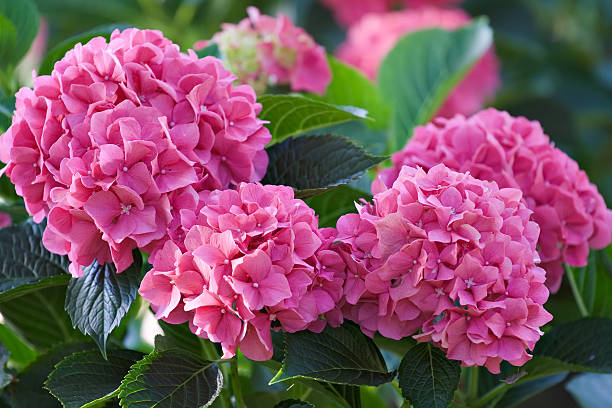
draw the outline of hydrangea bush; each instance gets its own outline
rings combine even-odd
[[[572,158],[555,146],[538,122],[484,106],[501,83],[490,28],[482,18],[473,20],[452,1],[325,1],[341,24],[350,26],[335,58],[286,15],[269,16],[250,6],[247,16],[183,50],[160,31],[130,27],[91,33],[48,53],[53,66],[16,91],[10,117],[0,138],[0,293],[1,406],[244,407],[313,407],[410,406],[421,408],[505,406],[563,380],[569,372],[612,372],[612,313],[605,300],[612,283],[607,247],[612,240],[612,214],[598,190]],[[0,13],[27,45],[33,40],[38,16],[32,3],[10,0]],[[581,319],[563,324],[550,302],[564,286],[573,294]],[[17,61],[22,56],[0,37],[0,53]],[[390,141],[382,155],[374,138]],[[389,88],[389,77],[400,82]]]

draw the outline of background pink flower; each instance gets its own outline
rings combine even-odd
[[[534,212],[533,219],[539,224],[541,231],[538,248],[543,267],[547,273],[546,283],[553,293],[558,290],[564,270],[563,261],[573,266],[586,266],[589,248],[601,249],[612,241],[612,212],[607,207],[596,186],[590,183],[586,173],[580,170],[577,163],[552,144],[537,121],[529,121],[522,117],[515,118],[505,112],[489,109],[468,118],[457,116],[451,119],[439,119],[425,126],[417,127],[413,137],[400,152],[393,155],[394,167],[380,172],[381,178],[387,186],[391,186],[404,165],[419,166],[428,169],[441,162],[456,171],[467,172],[480,179],[494,181],[501,187],[519,188],[523,193],[525,204]]]
[[[263,93],[268,85],[289,85],[293,91],[305,91],[324,94],[327,86],[331,80],[331,72],[324,47],[316,44],[310,35],[303,29],[295,26],[287,16],[281,13],[276,18],[261,14],[256,7],[247,8],[249,17],[236,24],[223,24],[220,32],[214,35],[211,42],[216,43],[228,64],[242,82],[253,86],[259,93]],[[197,48],[205,46],[208,42],[201,41],[196,44]]]
[[[139,293],[150,302],[158,317],[170,323],[189,322],[194,333],[223,345],[224,357],[233,357],[238,346],[247,357],[256,360],[268,360],[273,354],[270,329],[281,329],[291,332],[307,329],[320,332],[327,324],[338,326],[343,322],[339,306],[343,295],[342,284],[345,278],[345,265],[338,253],[330,248],[336,234],[333,229],[319,230],[317,216],[303,201],[294,198],[291,187],[241,183],[235,190],[205,192],[200,194],[201,203],[195,206],[191,216],[184,215],[184,222],[174,240],[169,240],[150,258],[154,268],[146,274]]]
[[[449,358],[459,360],[466,366],[485,365],[491,372],[498,373],[500,361],[506,360],[515,365],[522,365],[531,357],[525,350],[531,350],[542,333],[538,328],[553,318],[542,306],[548,297],[543,270],[535,265],[539,261],[536,250],[539,228],[530,218],[532,213],[523,202],[520,190],[512,188],[498,189],[497,184],[476,179],[468,174],[457,173],[440,164],[427,171],[404,166],[392,186],[388,189],[379,179],[373,183],[374,203],[358,205],[358,214],[346,214],[337,223],[339,250],[347,264],[343,310],[345,317],[359,324],[363,332],[371,336],[376,332],[386,337],[398,339],[411,335],[421,328],[422,333],[415,336],[419,341],[432,341],[446,352]]]
[[[11,218],[8,214],[1,212],[0,213],[0,228],[2,228],[10,226],[12,222]]]
[[[470,22],[470,16],[461,9],[446,9],[430,7],[423,7],[415,9],[384,13],[373,13],[365,16],[348,30],[347,38],[337,51],[338,58],[359,69],[371,79],[376,79],[379,67],[386,55],[395,45],[398,40],[408,33],[424,29],[438,27],[451,30],[464,26]],[[450,117],[457,113],[470,114],[481,108],[486,100],[492,96],[500,84],[498,63],[492,47],[481,58],[451,93],[438,112],[438,116]]]
[[[43,242],[53,252],[70,255],[72,273],[77,276],[96,258],[100,262],[114,262],[119,273],[132,263],[132,249],[141,248],[152,251],[174,226],[173,218],[180,218],[183,206],[192,211],[198,194],[209,189],[224,189],[246,181],[256,181],[262,178],[267,165],[267,155],[263,149],[271,136],[257,115],[261,110],[252,88],[244,85],[234,86],[235,76],[214,57],[198,58],[192,50],[186,55],[158,31],[129,29],[122,32],[114,31],[109,42],[98,36],[84,45],[78,44],[56,63],[52,75],[34,78],[34,89],[22,88],[16,95],[16,110],[12,125],[0,139],[0,160],[8,164],[4,170],[14,184],[18,194],[24,197],[26,208],[38,223],[47,215],[49,219]]]

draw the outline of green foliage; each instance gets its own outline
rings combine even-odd
[[[220,58],[220,52],[217,44],[215,43],[211,43],[204,48],[195,52],[199,58],[202,58],[208,56],[213,56],[217,58]]]
[[[0,342],[7,348],[10,353],[9,365],[19,370],[24,368],[37,358],[37,352],[22,339],[12,330],[4,324],[0,324]]]
[[[398,372],[398,381],[404,397],[416,408],[445,408],[449,405],[458,386],[461,372],[459,361],[447,359],[444,352],[428,343],[419,343],[409,349],[402,360]]]
[[[290,95],[261,95],[257,101],[263,105],[259,118],[271,122],[267,126],[272,136],[271,144],[281,142],[286,138],[347,121],[366,119],[365,113],[350,106],[342,107],[315,100],[296,94]]]
[[[132,366],[129,372],[122,382],[119,391],[119,396],[122,407],[138,407],[147,408],[153,406],[158,408],[187,407],[207,407],[214,401],[223,386],[223,376],[217,365],[213,362],[196,358],[192,355],[179,350],[166,350],[153,352]]]
[[[588,316],[601,317],[612,317],[612,299],[610,295],[612,292],[612,263],[607,250],[591,251],[587,266],[580,268],[567,267],[568,279],[572,280],[576,291],[574,294]]]
[[[78,34],[66,39],[55,46],[49,51],[41,63],[38,72],[39,75],[48,75],[51,73],[56,62],[60,60],[65,56],[66,52],[72,49],[78,43],[85,44],[93,38],[101,36],[109,40],[112,33],[115,29],[123,30],[130,25],[118,23],[97,27],[82,33]]]
[[[45,386],[62,404],[66,408],[93,407],[116,396],[123,377],[134,363],[143,357],[142,353],[126,350],[112,350],[108,352],[107,360],[103,358],[99,352],[94,350],[75,353],[65,358],[57,364],[46,380]]]
[[[45,224],[35,224],[32,220],[22,224],[6,228],[0,230],[0,303],[19,297],[42,288],[66,285],[70,276],[67,271],[69,262],[67,257],[50,253],[42,244],[42,238]]]
[[[307,402],[295,399],[287,399],[289,400],[284,400],[274,405],[274,408],[314,408],[314,405],[311,404]]]
[[[42,355],[37,359],[25,370],[18,375],[17,380],[8,385],[1,397],[13,408],[26,408],[37,407],[43,408],[61,407],[58,402],[44,387],[45,380],[56,364],[60,362],[64,357],[80,351],[89,350],[96,347],[91,343],[69,343],[54,348]]]
[[[272,384],[296,378],[309,378],[332,383],[355,385],[378,385],[391,381],[396,373],[387,371],[386,365],[379,350],[371,339],[365,336],[355,324],[346,323],[337,328],[326,327],[322,333],[315,333],[308,331],[285,334],[286,350],[285,357],[281,369],[269,383]]]
[[[35,4],[30,0],[3,0],[0,3],[0,67],[15,65],[27,52],[38,31],[39,23],[39,17]]]
[[[3,345],[5,344],[0,343],[0,390],[7,386],[13,379],[13,375],[9,372],[8,372],[6,368],[6,364],[9,358],[10,354],[9,350]]]
[[[332,79],[326,90],[325,96],[321,96],[314,94],[310,95],[311,98],[321,100],[334,105],[343,106],[352,106],[361,108],[366,110],[368,114],[375,121],[368,121],[367,124],[376,129],[387,129],[391,108],[386,100],[384,100],[377,86],[359,71],[353,67],[347,65],[333,57],[329,57],[328,59],[332,74]]]
[[[414,32],[403,37],[386,56],[380,67],[378,77],[383,97],[392,103],[394,108],[391,117],[391,127],[392,133],[389,138],[388,151],[393,152],[402,148],[411,135],[414,127],[428,122],[435,114],[449,93],[492,44],[492,32],[485,19],[479,18],[469,25],[454,31],[448,31],[441,29],[431,29]]]
[[[511,389],[496,403],[495,408],[509,408],[514,407],[537,394],[562,382],[567,378],[568,373],[561,373],[539,378],[522,383]]]
[[[267,148],[269,163],[267,171],[262,183],[266,184],[285,185],[293,187],[298,198],[305,198],[320,194],[328,190],[349,182],[360,177],[365,171],[386,159],[386,157],[371,155],[345,137],[333,135],[309,135],[295,138],[290,138]]]
[[[56,286],[34,291],[25,295],[0,304],[0,311],[9,325],[17,331],[26,341],[37,349],[44,350],[61,343],[78,339],[85,339],[77,330],[73,329],[69,317],[64,310],[64,305],[66,294],[66,286]]]
[[[347,213],[356,212],[355,203],[363,198],[369,201],[372,197],[347,185],[341,185],[341,186],[311,198],[307,199],[307,203],[319,216],[319,227],[335,227],[339,217]]]
[[[66,297],[65,308],[70,316],[74,327],[78,327],[85,335],[90,335],[95,340],[104,356],[106,355],[106,342],[109,335],[120,323],[122,318],[128,311],[137,294],[140,281],[140,275],[142,268],[142,260],[139,250],[133,251],[134,262],[129,268],[121,273],[117,273],[114,264],[99,264],[95,261],[88,267],[84,268],[84,276],[80,278],[73,278],[68,286]]]

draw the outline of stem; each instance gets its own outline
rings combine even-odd
[[[471,406],[471,408],[479,408],[485,406],[489,402],[499,396],[503,395],[510,387],[510,384],[502,383],[495,387],[474,403]]]
[[[238,365],[237,358],[233,357],[231,360],[230,369],[230,383],[231,383],[235,400],[236,408],[247,408],[243,398],[242,393],[240,386],[238,371]]]
[[[566,275],[570,284],[571,289],[579,311],[582,317],[588,317],[589,313],[587,308],[581,295],[574,274],[574,269],[565,265]]]
[[[468,395],[468,401],[472,401],[476,400],[478,396],[479,374],[479,366],[474,366],[469,368],[468,375],[468,387],[467,391]]]

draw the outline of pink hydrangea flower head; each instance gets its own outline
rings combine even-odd
[[[227,63],[236,74],[241,82],[253,86],[259,93],[263,93],[268,85],[289,85],[293,91],[306,91],[323,94],[331,79],[331,73],[324,48],[316,44],[310,35],[301,28],[294,25],[286,15],[280,13],[276,18],[266,15],[262,15],[257,8],[251,6],[247,9],[249,17],[236,24],[223,24],[220,32],[214,35],[212,42],[217,44]],[[205,45],[209,42],[197,42],[198,48]]]
[[[573,266],[586,266],[589,248],[599,249],[607,246],[612,240],[612,212],[607,207],[596,186],[590,183],[586,173],[580,170],[577,163],[552,144],[538,122],[511,116],[506,112],[489,109],[467,118],[459,115],[451,119],[439,119],[425,126],[417,127],[412,138],[401,151],[392,156],[394,167],[382,171],[379,176],[387,186],[391,186],[404,165],[419,166],[428,169],[441,162],[457,171],[468,172],[481,180],[495,181],[501,188],[510,187],[521,189],[526,205],[534,212],[533,219],[539,224],[541,232],[538,244],[541,266],[547,271],[546,284],[553,293],[557,291],[562,281],[563,262]]]
[[[351,0],[322,0],[323,4],[332,10],[335,18],[343,27],[348,27],[358,22],[364,16],[370,13],[382,13],[393,10],[395,7],[403,5],[409,8],[414,8],[427,6],[442,7],[456,5],[461,0],[361,0],[357,1]]]
[[[346,214],[338,220],[337,227],[340,252],[347,263],[343,309],[345,317],[359,324],[363,332],[371,336],[376,332],[386,337],[400,339],[423,329],[416,337],[420,341],[431,341],[447,352],[449,358],[461,360],[465,366],[485,365],[493,372],[499,372],[499,361],[506,360],[516,365],[523,365],[530,357],[526,350],[532,350],[541,333],[539,327],[553,318],[542,306],[549,295],[544,283],[544,271],[535,264],[539,261],[536,249],[539,231],[538,225],[529,219],[532,213],[523,202],[520,190],[512,188],[499,189],[496,183],[478,180],[468,174],[455,172],[440,163],[429,170],[404,166],[392,186],[388,188],[378,179],[373,185],[374,203],[358,205],[358,214]]]
[[[271,136],[257,116],[261,110],[252,88],[246,85],[233,86],[235,76],[214,57],[198,58],[192,50],[187,55],[158,31],[127,29],[122,32],[114,31],[109,42],[98,36],[84,45],[78,44],[56,63],[52,75],[35,77],[33,89],[23,88],[16,94],[16,109],[12,125],[0,139],[0,160],[8,164],[3,170],[15,185],[17,193],[24,197],[27,210],[38,223],[45,217],[49,218],[43,242],[51,251],[69,256],[72,262],[71,271],[78,276],[95,258],[100,262],[114,262],[120,272],[132,263],[131,251],[136,248],[154,250],[176,226],[183,210],[193,211],[199,193],[212,189],[222,189],[262,179],[267,163],[267,155],[263,149]]]
[[[337,49],[337,56],[345,62],[358,68],[371,79],[375,79],[380,65],[387,54],[403,36],[411,32],[425,29],[438,27],[451,30],[459,28],[469,23],[470,19],[469,15],[460,9],[447,9],[428,7],[385,13],[373,13],[367,15],[349,29],[346,41]],[[457,113],[472,114],[481,108],[486,99],[492,96],[500,84],[498,62],[492,47],[487,51],[449,95],[436,115],[450,117]]]
[[[0,228],[4,228],[10,226],[12,222],[10,215],[2,212],[0,212]]]
[[[233,356],[238,348],[248,357],[255,360],[268,360],[272,355],[271,329],[293,332],[306,329],[320,331],[328,324],[336,326],[343,322],[339,305],[343,297],[343,283],[345,279],[345,265],[341,257],[332,247],[335,231],[328,229],[319,230],[316,214],[303,201],[295,198],[291,187],[242,183],[235,190],[207,191],[200,194],[201,204],[194,207],[193,216],[184,216],[187,222],[181,239],[168,240],[152,258],[153,268],[145,277],[140,288],[140,294],[151,303],[157,317],[172,323],[189,322],[194,334],[222,344],[225,358]]]

